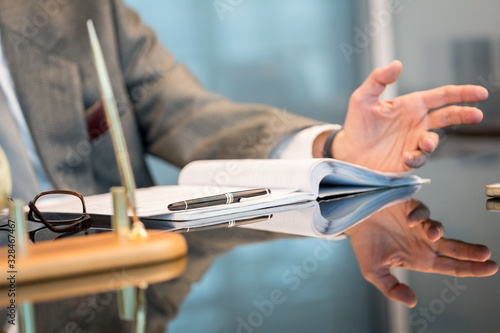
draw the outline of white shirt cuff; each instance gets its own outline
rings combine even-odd
[[[334,130],[338,131],[343,127],[339,125],[328,124],[326,125],[320,125],[314,126],[304,129],[293,135],[288,141],[281,143],[286,146],[280,148],[281,153],[279,154],[278,158],[285,159],[304,159],[313,157],[312,150],[314,141],[321,133]]]

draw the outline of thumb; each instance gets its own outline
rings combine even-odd
[[[385,67],[377,68],[371,72],[371,73],[368,77],[358,89],[359,93],[362,95],[367,95],[377,97],[381,95],[387,85],[392,83],[396,81],[400,74],[402,70],[402,63],[398,60],[394,60],[392,63]]]
[[[407,307],[412,308],[417,304],[417,301],[416,296],[412,290],[406,284],[398,283],[398,284],[394,286],[391,290],[387,291],[386,295],[389,299],[394,301],[398,301],[406,305]]]
[[[368,275],[364,277],[373,284],[389,299],[393,301],[397,301],[401,302],[407,306],[411,308],[415,306],[417,302],[416,296],[412,290],[407,285],[400,283],[398,279],[391,273],[389,267],[385,267],[377,272]]]

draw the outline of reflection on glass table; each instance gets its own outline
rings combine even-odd
[[[385,189],[379,189],[367,192],[353,194],[316,201],[310,202],[306,202],[301,205],[293,206],[293,209],[281,209],[281,211],[275,211],[272,218],[268,221],[259,223],[255,223],[243,226],[247,228],[304,236],[317,237],[328,239],[334,239],[343,238],[342,233],[349,228],[361,222],[378,211],[384,208],[405,200],[420,189],[421,185],[414,185],[410,186],[403,186]]]
[[[487,211],[500,212],[500,198],[491,198],[486,201],[486,207]]]
[[[149,284],[167,281],[181,275],[186,266],[186,258],[181,258],[173,261],[156,263],[135,267],[124,267],[120,269],[112,269],[94,274],[75,276],[61,279],[40,281],[34,283],[19,285],[14,287],[8,286],[0,288],[0,305],[7,309],[7,317],[11,316],[17,320],[15,313],[10,314],[9,309],[11,296],[14,289],[16,304],[19,309],[19,321],[24,324],[25,329],[20,332],[36,332],[33,328],[37,327],[36,317],[37,312],[31,304],[36,303],[41,304],[47,302],[95,294],[106,295],[117,299],[118,320],[128,322],[133,326],[133,333],[145,332],[146,322],[146,315],[145,294]],[[65,321],[69,318],[60,318]],[[77,326],[69,324],[70,327]]]
[[[443,238],[444,230],[442,223],[430,219],[430,211],[425,205],[413,199],[388,207],[370,217],[361,224],[355,226],[345,232],[349,237],[363,276],[373,284],[389,299],[402,302],[411,308],[417,304],[417,297],[408,286],[400,283],[390,270],[393,267],[402,267],[407,269],[429,273],[435,273],[461,277],[481,277],[493,275],[498,269],[497,263],[488,260],[492,254],[486,246],[473,244],[457,240]]]
[[[169,322],[175,317],[182,303],[190,292],[190,286],[200,281],[214,262],[234,248],[247,244],[255,244],[277,239],[295,237],[299,235],[330,240],[337,239],[339,235],[348,235],[363,277],[374,285],[389,299],[399,301],[409,306],[415,306],[416,297],[409,287],[399,283],[391,273],[391,267],[402,267],[410,270],[459,276],[486,276],[496,273],[497,265],[489,260],[490,252],[487,247],[443,238],[444,228],[440,223],[430,219],[430,212],[423,204],[409,197],[416,190],[411,188],[401,188],[388,191],[379,191],[363,196],[350,196],[321,203],[308,204],[291,211],[283,210],[267,216],[260,216],[260,222],[239,225],[227,222],[191,230],[186,235],[189,251],[186,269],[179,277],[170,280],[159,277],[145,292],[146,300],[146,332],[165,332]],[[26,290],[25,297],[33,299],[37,325],[43,331],[63,331],[69,322],[76,329],[92,332],[107,332],[111,328],[126,332],[132,332],[132,323],[121,320],[118,309],[119,298],[115,292],[103,292],[98,282],[109,283],[110,279],[105,278],[86,282],[82,280],[70,285],[62,284],[53,286],[60,297],[34,298],[37,290],[51,290],[46,286]],[[96,223],[103,229],[90,229],[89,234],[103,232],[107,225]],[[159,268],[152,271],[159,275],[166,270]],[[167,223],[163,230],[171,230],[172,225]],[[289,285],[284,284],[279,288],[288,289]],[[157,220],[152,226],[161,227]],[[236,264],[236,270],[245,268]],[[61,290],[72,291],[65,294]]]
[[[394,266],[422,272],[443,274],[460,277],[471,276],[481,277],[493,275],[498,269],[497,264],[488,260],[491,254],[487,246],[470,244],[463,241],[442,238],[444,231],[442,224],[430,219],[430,212],[425,205],[409,196],[419,190],[420,186],[407,186],[318,202],[307,211],[278,214],[268,222],[249,225],[248,228],[325,238],[330,240],[341,239],[342,235],[348,235],[363,276],[391,300],[399,301],[410,307],[416,306],[416,296],[408,286],[399,283],[389,270]]]

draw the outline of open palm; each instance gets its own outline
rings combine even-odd
[[[395,172],[405,172],[413,168],[422,166],[426,161],[426,153],[433,153],[439,142],[439,137],[433,130],[452,125],[469,124],[478,124],[482,119],[482,112],[475,107],[452,105],[454,104],[479,102],[487,98],[488,94],[487,90],[483,87],[471,85],[455,86],[445,86],[425,91],[411,93],[391,100],[380,100],[379,96],[384,90],[387,84],[394,83],[402,71],[402,65],[399,61],[395,61],[386,67],[375,69],[361,86],[352,94],[343,130],[338,134],[334,142],[333,151],[335,158],[361,165],[377,170]]]

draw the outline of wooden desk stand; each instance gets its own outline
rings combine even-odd
[[[17,228],[15,258],[12,257],[12,247],[0,247],[0,268],[2,276],[0,280],[0,286],[15,284],[20,285],[33,282],[86,274],[109,270],[115,268],[139,266],[175,260],[186,256],[187,250],[187,244],[182,235],[176,233],[159,231],[139,232],[130,231],[127,210],[124,188],[116,188],[112,190],[115,197],[115,232],[68,238],[34,244],[22,244],[26,238],[24,213],[22,209],[22,204],[18,202],[12,206],[11,220],[16,220],[16,230]],[[126,229],[122,225],[127,225]]]
[[[179,259],[186,255],[187,247],[184,238],[179,234],[153,231],[149,231],[147,238],[131,239],[120,237],[113,233],[105,233],[79,237],[62,239],[54,241],[28,245],[26,258],[17,258],[14,270],[7,266],[8,247],[0,247],[0,269],[3,275],[0,281],[0,286],[10,284],[8,277],[15,274],[15,281],[16,285],[51,279],[93,273],[108,270],[115,268],[138,266],[169,261]]]

